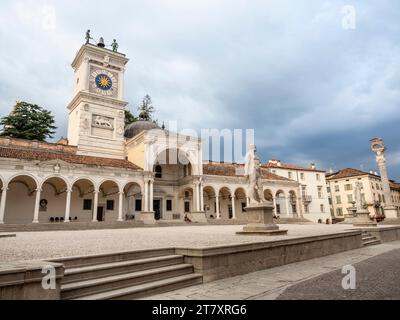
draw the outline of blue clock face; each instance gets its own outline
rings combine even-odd
[[[107,91],[111,89],[113,84],[111,78],[108,76],[104,74],[100,74],[96,76],[95,80],[96,86],[100,89],[104,91]]]

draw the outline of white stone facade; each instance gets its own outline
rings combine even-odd
[[[289,179],[296,181],[300,184],[298,190],[301,200],[302,205],[300,209],[303,216],[305,218],[312,221],[325,223],[332,218],[330,211],[328,193],[326,188],[325,171],[317,170],[313,164],[308,168],[304,168],[297,166],[284,164],[277,160],[270,160],[266,166],[269,168],[270,172]],[[283,196],[287,198],[288,194]]]

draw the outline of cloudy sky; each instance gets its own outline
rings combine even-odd
[[[160,121],[178,120],[179,128],[255,129],[255,141],[264,162],[274,157],[288,163],[307,165],[312,162],[325,169],[351,167],[367,170],[377,168],[368,141],[375,136],[384,137],[387,147],[390,177],[400,180],[400,37],[400,2],[396,0],[329,1],[305,0],[171,0],[97,1],[3,0],[0,4],[0,75],[0,115],[6,115],[18,99],[36,103],[54,112],[58,128],[57,137],[66,136],[67,118],[66,107],[71,98],[73,72],[70,66],[75,54],[84,41],[85,31],[90,28],[94,37],[103,36],[108,44],[115,38],[119,41],[121,52],[126,53],[130,60],[126,74],[126,99],[134,113],[142,97],[147,93],[151,95]]]

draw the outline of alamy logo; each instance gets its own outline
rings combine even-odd
[[[354,266],[350,265],[345,265],[347,266],[343,266],[342,270],[342,274],[343,274],[347,275],[342,279],[342,288],[345,290],[355,290],[356,288],[356,270]]]
[[[55,290],[56,288],[56,270],[53,266],[49,265],[42,267],[42,271],[41,273],[46,275],[42,278],[42,288],[45,290]]]

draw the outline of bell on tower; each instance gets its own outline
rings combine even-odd
[[[97,45],[97,46],[101,48],[105,48],[105,45],[103,37],[100,37],[99,41]]]

